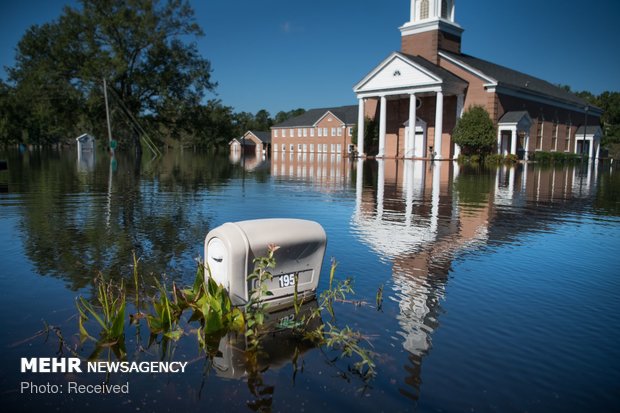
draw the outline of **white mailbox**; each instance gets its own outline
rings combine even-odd
[[[312,221],[293,219],[262,219],[223,224],[209,232],[205,240],[205,264],[208,268],[205,274],[210,272],[215,281],[225,287],[230,295],[233,305],[242,305],[247,302],[252,288],[247,279],[254,270],[254,258],[267,256],[269,243],[280,246],[274,255],[276,262],[275,268],[269,270],[274,277],[267,285],[273,295],[265,297],[272,309],[292,304],[295,286],[295,277],[298,277],[298,297],[305,300],[315,295],[319,279],[326,246],[326,234],[321,225]]]

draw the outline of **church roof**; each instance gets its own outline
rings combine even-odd
[[[595,110],[601,110],[590,105],[587,101],[564,89],[544,80],[535,77],[485,60],[464,54],[456,54],[442,50],[440,53],[460,62],[480,72],[487,77],[496,81],[498,85],[519,91],[531,94],[539,95],[573,105],[584,107],[588,105]]]
[[[421,66],[441,79],[445,82],[449,81],[456,84],[462,84],[466,86],[467,82],[449,71],[431,62],[420,56],[416,56],[402,53],[403,52],[396,52],[400,55],[403,56],[407,59]]]
[[[329,108],[324,108],[310,109],[301,115],[286,120],[276,125],[272,126],[276,128],[285,127],[311,127],[324,116],[328,112],[330,112],[348,126],[357,123],[358,109],[358,105],[352,105],[350,106],[345,106]]]
[[[588,135],[593,135],[602,134],[602,130],[600,126],[590,125],[589,124],[586,128],[585,133],[586,137]],[[583,136],[584,134],[584,126],[580,126],[576,132],[575,135],[577,137]]]
[[[516,123],[520,122],[522,118],[529,115],[530,114],[526,111],[509,111],[511,112],[507,112],[499,119],[499,123]]]

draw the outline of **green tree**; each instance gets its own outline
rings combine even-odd
[[[474,154],[483,155],[490,153],[495,145],[496,137],[495,127],[488,113],[484,107],[475,105],[469,108],[458,121],[453,132],[452,138],[455,143],[461,146],[463,153],[466,155]]]
[[[194,20],[194,13],[187,0],[80,0],[81,8],[66,7],[58,20],[39,26],[31,27],[17,45],[16,65],[9,70],[9,79],[15,84],[20,102],[34,102],[29,111],[29,129],[39,134],[39,140],[57,139],[86,115],[102,130],[105,124],[101,83],[104,78],[108,80],[111,100],[116,109],[113,113],[115,129],[124,128],[122,135],[129,136],[139,145],[139,135],[128,125],[127,118],[149,115],[161,122],[175,122],[180,118],[179,113],[170,109],[177,107],[198,106],[205,93],[212,91],[215,86],[211,79],[211,64],[199,54],[195,43],[189,43],[188,39],[204,34]]]
[[[301,115],[305,113],[307,111],[306,110],[302,108],[298,108],[287,112],[281,111],[277,113],[275,118],[274,120],[274,124],[278,124],[283,122],[291,118],[293,118]]]

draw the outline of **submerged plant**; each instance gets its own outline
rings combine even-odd
[[[270,281],[273,277],[269,270],[271,268],[275,268],[276,262],[274,256],[275,251],[280,248],[272,244],[268,245],[268,255],[265,257],[259,257],[254,259],[255,267],[253,273],[248,276],[248,281],[252,286],[249,296],[249,299],[245,306],[246,316],[246,329],[245,334],[249,344],[249,350],[257,350],[260,345],[260,338],[263,333],[263,326],[268,305],[263,298],[273,295],[266,284],[266,281]]]
[[[125,310],[126,306],[126,294],[123,281],[118,288],[112,281],[105,281],[103,274],[99,274],[95,280],[95,286],[97,290],[97,297],[98,307],[92,304],[81,296],[76,301],[76,305],[79,314],[78,321],[81,342],[91,339],[97,342],[97,347],[112,347],[122,358],[125,355],[124,342]],[[101,328],[99,339],[95,339],[86,329],[84,323],[90,319],[91,316]]]

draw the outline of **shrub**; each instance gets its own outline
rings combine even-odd
[[[491,119],[487,111],[481,106],[474,105],[468,109],[457,123],[452,136],[454,143],[460,145],[465,155],[474,154],[481,155],[490,153],[496,142],[496,137],[495,128]]]

